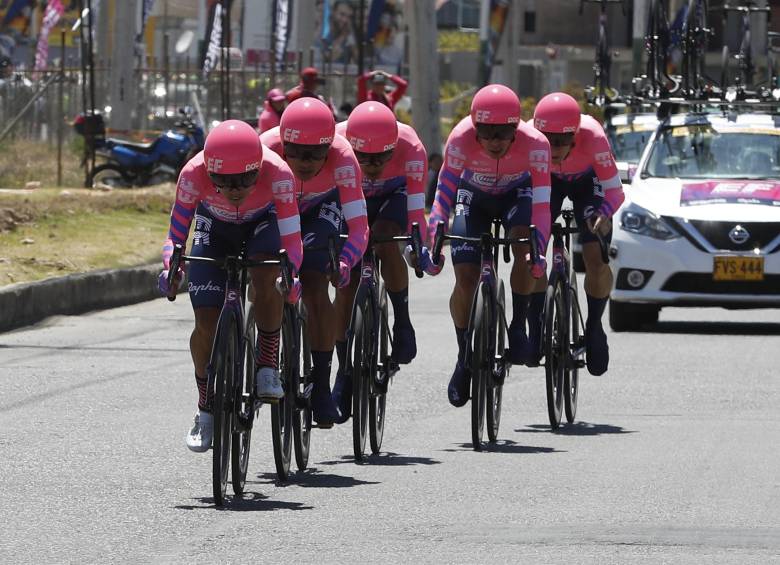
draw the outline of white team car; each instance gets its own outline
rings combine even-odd
[[[611,264],[616,280],[610,303],[610,326],[617,331],[637,329],[643,324],[656,322],[663,306],[715,306],[734,308],[780,307],[780,115],[744,114],[697,114],[673,115],[653,134],[641,158],[631,185],[627,187],[625,202],[615,216]]]

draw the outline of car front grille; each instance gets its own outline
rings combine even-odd
[[[780,295],[780,275],[765,275],[763,281],[714,281],[711,273],[698,273],[683,272],[675,274],[667,280],[661,290],[682,293],[713,294],[726,295],[733,294]]]
[[[751,251],[756,248],[762,249],[780,235],[780,223],[768,222],[741,222],[731,221],[727,222],[717,221],[689,220],[689,224],[694,228],[717,250],[740,251]],[[729,235],[738,225],[749,234],[746,240],[741,243],[735,243]],[[772,249],[767,249],[768,254],[775,251],[779,248],[774,245]]]

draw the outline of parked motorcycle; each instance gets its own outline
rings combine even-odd
[[[105,158],[106,162],[94,168],[88,181],[88,185],[94,187],[100,185],[121,188],[129,188],[135,186],[147,186],[164,182],[177,180],[182,167],[203,148],[205,137],[203,127],[195,122],[192,110],[188,108],[179,109],[182,118],[174,124],[174,128],[167,130],[150,143],[141,143],[115,138],[106,138],[104,121],[100,114],[79,115],[74,123],[75,130],[85,137],[85,142],[94,146],[96,155]]]

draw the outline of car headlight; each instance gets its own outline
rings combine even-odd
[[[681,236],[671,226],[660,217],[647,210],[636,205],[631,205],[620,215],[620,226],[626,231],[662,240],[670,240]]]

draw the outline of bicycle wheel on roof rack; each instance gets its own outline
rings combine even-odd
[[[683,68],[683,87],[688,95],[697,98],[704,94],[705,79],[704,68],[708,33],[706,21],[707,7],[707,0],[689,0],[684,29]]]
[[[669,43],[669,28],[664,5],[662,0],[652,0],[649,6],[645,38],[645,47],[648,55],[647,60],[646,75],[651,84],[651,94],[659,94],[666,89],[666,68]]]

